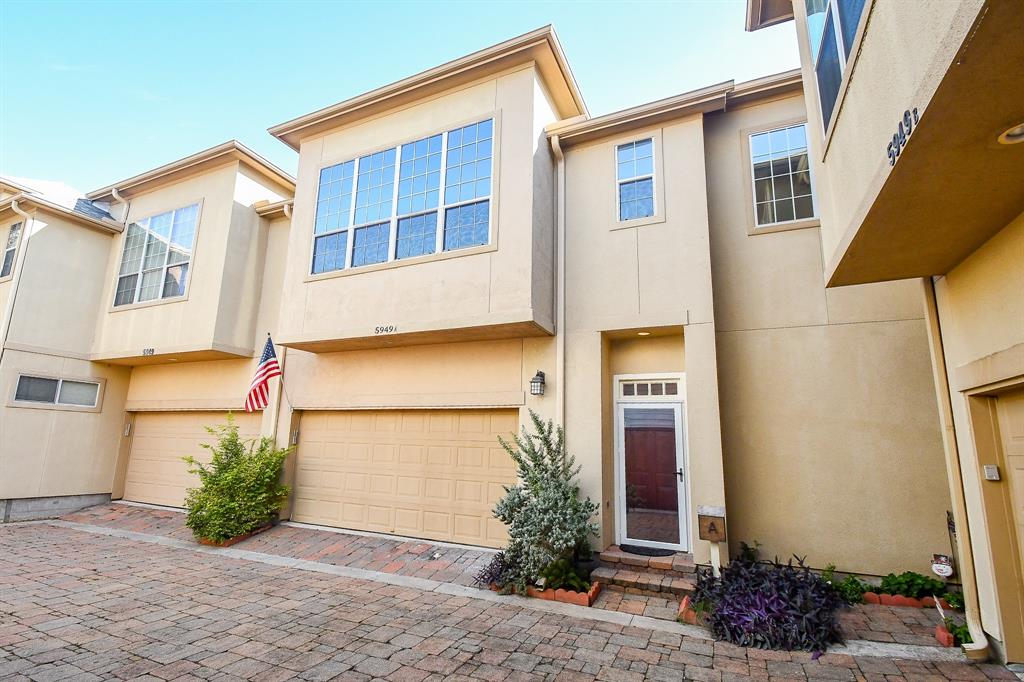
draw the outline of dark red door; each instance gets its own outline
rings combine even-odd
[[[636,407],[624,407],[624,459],[626,494],[627,539],[672,543],[680,543],[679,525],[678,490],[675,412],[674,408]]]

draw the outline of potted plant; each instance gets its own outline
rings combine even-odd
[[[529,433],[524,426],[521,436],[514,436],[512,444],[499,437],[499,442],[516,464],[519,483],[505,489],[506,494],[496,505],[493,515],[508,526],[509,543],[503,554],[504,569],[500,574],[505,583],[499,586],[522,593],[536,592],[535,586],[542,586],[544,594],[560,591],[588,595],[588,605],[597,595],[589,581],[590,538],[599,531],[592,519],[599,506],[588,498],[581,497],[576,478],[580,469],[574,458],[565,451],[563,430],[549,421],[545,422],[531,410],[530,414],[534,433]],[[583,600],[570,594],[566,599]]]
[[[233,417],[229,414],[226,424],[206,428],[216,439],[215,444],[203,444],[212,454],[210,464],[205,464],[190,456],[183,458],[189,466],[189,471],[199,477],[200,487],[188,489],[185,504],[187,512],[186,524],[201,543],[217,546],[231,545],[267,528],[276,521],[278,513],[288,496],[289,488],[280,482],[283,464],[291,449],[277,448],[271,438],[263,438],[247,441],[241,439]]]

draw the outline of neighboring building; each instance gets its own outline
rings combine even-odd
[[[100,414],[111,423],[97,448],[56,449],[51,457],[89,459],[99,483],[88,490],[46,486],[46,496],[88,493],[179,506],[190,482],[179,456],[196,452],[204,429],[233,409],[244,433],[297,444],[286,475],[294,490],[287,514],[295,521],[496,547],[506,538],[490,510],[516,472],[496,440],[529,423],[529,409],[565,425],[568,447],[582,466],[582,491],[599,503],[600,547],[626,542],[690,552],[698,563],[723,563],[742,541],[760,541],[766,555],[806,555],[811,565],[870,574],[927,569],[932,553],[950,553],[945,517],[949,507],[923,305],[914,283],[871,284],[840,291],[826,290],[821,256],[823,207],[831,201],[813,156],[798,72],[737,84],[730,82],[600,117],[590,117],[552,29],[544,28],[270,129],[299,154],[297,182],[239,146],[225,145],[89,194],[90,206],[111,212],[112,232],[89,266],[89,342],[76,377],[112,373]],[[269,331],[278,345],[285,378],[262,417],[239,413],[261,341]],[[9,436],[23,402],[12,398],[21,368],[5,357],[1,462],[43,458],[31,437]],[[700,540],[697,513],[727,516],[728,542]],[[4,477],[0,497],[43,496],[20,478]],[[40,303],[27,324],[56,306]],[[543,372],[543,393],[530,391]],[[761,176],[780,194],[767,196]]]
[[[979,656],[991,644],[997,657],[1024,662],[1024,89],[1024,3],[1011,0],[957,0],[927,4],[877,0],[749,0],[747,30],[793,19],[796,23],[808,112],[809,141],[822,195],[822,244],[829,295],[841,295],[862,283],[899,280],[921,289],[941,420],[958,550],[958,567],[964,583],[969,623]]]

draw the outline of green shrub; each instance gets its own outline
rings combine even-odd
[[[198,538],[219,542],[254,531],[271,521],[287,498],[290,489],[280,483],[282,466],[291,449],[277,449],[270,438],[248,441],[241,440],[233,417],[229,414],[226,424],[206,429],[216,440],[215,445],[203,444],[212,454],[211,462],[207,465],[190,456],[183,458],[189,466],[189,472],[199,476],[201,487],[188,489],[185,503],[187,514],[186,524]]]
[[[828,564],[826,568],[822,571],[821,578],[832,587],[835,592],[840,596],[845,603],[851,605],[863,602],[863,594],[870,589],[870,586],[859,579],[855,576],[849,575],[841,581],[837,581],[835,577],[835,570],[836,568],[834,564]]]
[[[843,600],[850,605],[857,604],[862,602],[864,593],[870,589],[870,586],[853,575],[848,575],[844,580],[833,583],[833,587]]]
[[[882,579],[879,591],[881,593],[917,598],[940,595],[945,591],[946,587],[945,583],[937,579],[931,578],[915,572],[908,571],[898,575],[890,573]]]
[[[581,499],[579,488],[575,481],[579,471],[574,458],[565,453],[563,429],[543,420],[531,410],[530,415],[535,433],[530,435],[524,426],[521,436],[514,436],[514,446],[500,437],[498,441],[516,464],[519,480],[515,486],[505,487],[506,495],[495,505],[494,516],[508,526],[509,542],[504,554],[508,569],[505,576],[517,590],[523,591],[540,577],[544,568],[562,559],[569,560],[589,552],[589,537],[598,533],[598,526],[591,521],[599,506],[588,498]]]
[[[964,610],[964,597],[962,592],[946,592],[943,597],[951,608],[957,610]]]
[[[567,589],[579,592],[585,592],[589,590],[591,584],[581,576],[568,558],[563,558],[549,564],[541,570],[541,576],[544,580],[544,587],[554,589]]]
[[[967,624],[958,624],[951,618],[947,617],[944,621],[946,628],[954,638],[955,644],[960,645],[967,643],[972,643],[972,639]]]

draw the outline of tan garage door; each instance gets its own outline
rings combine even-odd
[[[309,412],[302,414],[294,493],[293,520],[311,523],[499,548],[507,539],[503,525],[491,516],[493,505],[504,493],[502,486],[516,482],[515,466],[496,440],[499,434],[507,438],[517,429],[517,410],[391,410],[379,411]]]
[[[198,478],[188,473],[188,468],[181,458],[189,454],[204,462],[209,461],[210,452],[199,444],[213,442],[213,438],[204,427],[226,423],[226,412],[146,412],[135,414],[130,456],[125,480],[124,499],[161,505],[183,506],[186,488],[198,486]],[[253,438],[259,435],[260,413],[244,413],[233,413],[241,435],[245,438]]]

